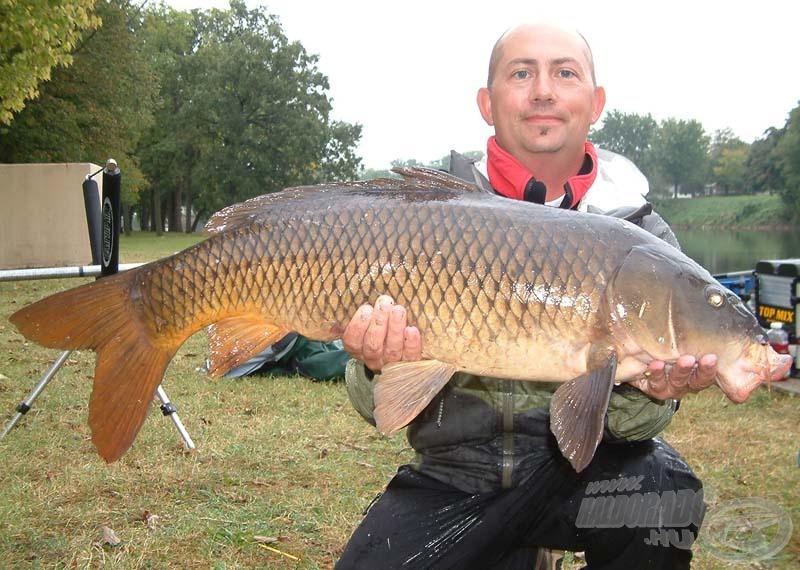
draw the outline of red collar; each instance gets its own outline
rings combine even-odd
[[[515,158],[497,144],[496,140],[493,135],[487,142],[487,169],[491,185],[500,194],[510,198],[543,203],[544,195],[537,196],[536,187],[543,189],[543,185],[536,180],[532,173]],[[586,158],[578,174],[568,179],[564,189],[568,199],[561,207],[573,209],[583,197],[594,182],[597,175],[597,156],[593,144],[587,141],[585,145]]]

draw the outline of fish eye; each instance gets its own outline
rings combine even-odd
[[[707,286],[705,292],[705,294],[708,304],[713,307],[716,308],[722,307],[725,303],[726,299],[722,292],[717,288],[713,286]]]

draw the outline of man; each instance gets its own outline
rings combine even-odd
[[[591,498],[591,484],[625,477],[631,492],[658,494],[682,491],[700,499],[702,486],[676,451],[655,436],[670,422],[677,398],[710,385],[716,374],[716,356],[707,354],[698,361],[686,354],[670,369],[659,361],[632,384],[616,387],[608,410],[606,434],[589,466],[578,475],[560,454],[549,429],[548,403],[556,384],[523,382],[456,374],[438,397],[409,425],[408,438],[418,457],[414,465],[402,466],[353,535],[336,568],[342,569],[444,568],[534,569],[541,547],[585,552],[591,570],[618,568],[688,568],[692,556],[688,548],[696,534],[703,514],[702,501],[693,502],[691,516],[674,512],[674,505],[660,503],[661,530],[672,530],[675,541],[654,541],[649,527],[634,524],[611,529],[582,510]],[[619,156],[598,152],[587,140],[588,130],[604,110],[605,92],[596,85],[591,51],[581,35],[549,26],[523,25],[506,32],[495,45],[490,61],[487,87],[478,90],[478,105],[483,118],[496,130],[487,147],[488,182],[499,195],[584,211],[642,206],[644,198],[628,190],[626,178],[635,168]],[[344,346],[356,360],[348,364],[347,381],[351,400],[364,417],[371,421],[371,388],[386,363],[421,358],[423,341],[417,329],[407,324],[406,310],[384,295],[372,306],[361,307],[344,332]],[[645,229],[673,242],[674,235],[658,216],[646,216],[639,221]],[[488,183],[474,174],[476,183]]]

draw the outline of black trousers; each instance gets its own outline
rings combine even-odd
[[[676,451],[660,439],[630,444],[601,444],[591,464],[578,475],[561,456],[551,453],[534,467],[522,483],[513,489],[470,495],[403,465],[353,534],[335,569],[339,570],[504,569],[533,570],[538,546],[584,552],[590,570],[621,569],[651,569],[678,570],[690,567],[692,545],[705,511],[702,499],[702,485]]]

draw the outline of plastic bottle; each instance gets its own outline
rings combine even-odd
[[[789,337],[788,332],[783,329],[783,324],[779,322],[772,322],[767,333],[768,342],[775,351],[780,354],[790,354],[789,349]],[[783,379],[788,378],[790,372],[787,372]]]

